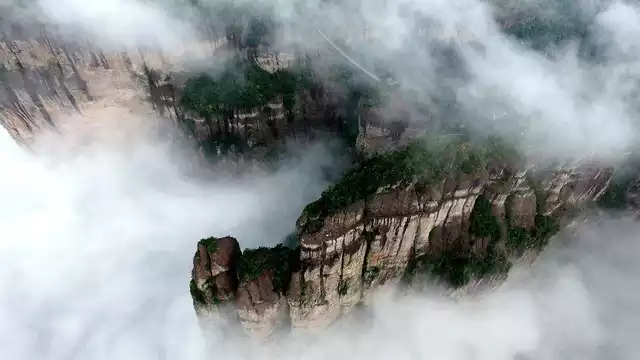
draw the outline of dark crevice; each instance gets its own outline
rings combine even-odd
[[[39,110],[45,120],[52,128],[56,128],[54,123],[48,111],[45,107],[37,91],[38,86],[31,76],[31,71],[24,67],[18,56],[18,51],[12,41],[8,41],[7,44],[10,51],[14,57],[15,63],[21,75],[23,81],[24,87],[32,102]]]

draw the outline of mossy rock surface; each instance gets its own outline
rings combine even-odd
[[[301,232],[313,233],[321,228],[325,218],[361,200],[366,200],[378,192],[396,186],[415,184],[423,187],[435,184],[448,175],[454,176],[469,175],[483,170],[491,160],[503,161],[516,157],[516,152],[500,141],[493,139],[484,143],[473,143],[449,136],[439,136],[426,139],[415,140],[402,149],[375,155],[365,160],[344,175],[341,180],[324,191],[318,200],[307,205],[298,221]]]
[[[511,267],[510,256],[515,255],[521,255],[526,250],[541,251],[548,242],[549,238],[556,234],[560,230],[557,220],[551,216],[544,216],[538,212],[535,217],[535,228],[528,230],[511,226],[506,218],[506,224],[502,224],[499,218],[494,215],[492,203],[483,195],[477,198],[470,217],[469,234],[472,238],[488,240],[486,251],[478,253],[469,248],[465,248],[461,245],[468,242],[462,239],[453,242],[453,246],[436,255],[427,255],[413,260],[407,269],[406,280],[411,280],[417,275],[426,275],[442,281],[454,287],[464,286],[472,280],[495,275],[505,275]],[[501,231],[506,225],[506,235]],[[502,244],[505,238],[507,243]],[[542,209],[540,204],[537,209]]]
[[[273,280],[274,290],[280,293],[285,293],[291,276],[291,265],[295,262],[296,250],[280,244],[274,247],[261,247],[253,249],[244,249],[238,269],[238,275],[240,283],[244,283],[252,281],[258,278],[268,271],[273,271]]]
[[[204,238],[199,241],[199,244],[203,245],[209,253],[214,253],[217,251],[218,245],[218,239],[215,237],[207,237],[209,238]]]
[[[237,110],[247,110],[261,107],[280,96],[283,100],[285,108],[290,110],[293,106],[294,95],[297,90],[311,86],[313,77],[307,68],[281,69],[271,73],[264,70],[253,61],[238,58],[231,61],[222,72],[213,75],[205,73],[194,76],[187,81],[184,87],[181,100],[181,104],[185,109],[193,111],[205,118],[221,115],[228,115]]]
[[[193,300],[198,303],[203,304],[207,303],[206,302],[206,296],[204,292],[197,287],[195,279],[191,279],[190,282],[190,294]]]

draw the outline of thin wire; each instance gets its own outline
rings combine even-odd
[[[330,40],[320,29],[316,28],[316,29],[321,36],[337,51],[348,60],[355,66],[357,67],[368,75],[375,80],[379,82],[382,80],[374,74],[367,70],[359,64],[349,56],[341,49]]]

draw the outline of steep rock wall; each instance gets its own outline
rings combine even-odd
[[[169,71],[177,66],[177,61],[171,62],[171,56],[164,56],[156,52],[108,52],[87,43],[82,45],[65,43],[44,32],[39,37],[12,39],[5,36],[0,43],[0,72],[2,87],[0,94],[0,123],[19,141],[27,144],[42,131],[61,130],[68,126],[67,119],[73,115],[90,116],[92,112],[109,107],[117,107],[126,108],[135,113],[150,114],[149,95],[145,69],[154,68]]]
[[[207,141],[224,137],[233,139],[232,143],[255,149],[265,148],[276,141],[289,136],[311,137],[316,130],[339,132],[347,119],[343,97],[334,95],[341,93],[318,84],[310,88],[298,89],[291,106],[287,108],[282,96],[260,107],[234,110],[230,117],[220,116],[207,119],[196,113],[187,111],[180,104],[183,88],[188,78],[196,74],[197,68],[185,68],[185,59],[191,62],[211,56],[211,43],[194,44],[176,55],[141,50],[130,52],[110,52],[91,45],[66,44],[45,33],[40,37],[0,41],[0,122],[18,142],[28,145],[40,134],[55,131],[64,132],[82,122],[101,121],[99,114],[110,108],[123,109],[146,120],[153,117],[159,117],[180,128],[183,123],[193,138],[205,146]],[[295,61],[291,54],[263,52],[258,55],[256,63],[268,72],[288,68]],[[371,123],[364,128],[363,134],[377,134],[377,139],[384,142],[390,138],[389,129]],[[224,38],[214,43],[221,57],[230,51]],[[360,106],[355,112],[370,118],[376,118],[375,112]],[[375,147],[363,143],[360,148]]]
[[[309,332],[326,328],[367,299],[371,289],[385,284],[396,284],[403,280],[416,285],[424,284],[426,275],[458,288],[481,278],[500,279],[514,261],[526,252],[537,252],[584,204],[599,199],[607,189],[613,176],[613,169],[585,163],[554,169],[525,169],[518,171],[515,163],[496,156],[471,168],[467,162],[457,162],[457,168],[438,177],[421,178],[410,175],[414,162],[402,163],[402,159],[391,154],[387,165],[395,165],[385,169],[383,161],[373,159],[346,175],[342,182],[327,190],[318,201],[309,205],[298,221],[299,248],[291,251],[290,261],[268,262],[246,259],[255,265],[253,290],[238,289],[236,294],[242,294],[243,301],[236,300],[235,306],[245,329],[260,328],[261,339],[265,339],[278,328]],[[286,291],[281,284],[277,290],[268,291],[273,274],[277,271],[281,272],[280,281],[287,282]],[[374,185],[364,192],[356,185],[360,180]],[[340,191],[347,199],[339,198]]]
[[[597,199],[606,189],[612,174],[610,169],[583,169],[553,171],[542,178],[537,189],[528,183],[527,172],[521,172],[506,181],[499,176],[477,173],[470,179],[447,179],[438,184],[419,191],[412,185],[379,193],[367,200],[356,204],[325,219],[321,228],[313,233],[301,232],[301,270],[293,274],[289,295],[293,327],[305,329],[321,329],[332,323],[365,297],[370,289],[383,284],[396,283],[406,275],[408,270],[416,273],[414,262],[426,261],[430,266],[437,266],[452,253],[456,256],[464,255],[456,265],[463,269],[429,269],[443,271],[470,271],[460,276],[478,277],[490,274],[474,266],[473,261],[497,261],[486,257],[502,254],[506,257],[516,255],[514,231],[529,235],[534,242],[542,241],[551,234],[541,234],[545,222],[560,220],[569,209],[582,207],[586,201]],[[461,285],[469,280],[455,277],[450,281]],[[489,223],[475,224],[483,218],[489,218]],[[491,227],[498,229],[497,236],[491,233]],[[486,264],[491,267],[499,264]]]

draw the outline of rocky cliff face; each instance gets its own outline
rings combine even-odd
[[[253,250],[245,250],[241,261],[253,264],[252,275],[241,280],[230,302],[234,304],[239,320],[250,333],[265,339],[278,328],[311,331],[325,328],[366,300],[371,289],[381,285],[398,283],[423,284],[429,277],[458,288],[481,278],[499,278],[524,252],[539,251],[546,242],[579,208],[601,196],[609,186],[613,173],[612,169],[583,164],[554,169],[518,169],[518,163],[501,154],[496,147],[489,151],[458,142],[452,142],[442,151],[433,152],[411,146],[406,149],[374,156],[346,175],[343,180],[326,191],[319,200],[309,205],[298,221],[299,247],[294,250],[261,248],[262,256],[251,256]],[[212,306],[209,300],[193,297],[196,309]],[[272,262],[281,253],[289,253]]]
[[[285,295],[290,277],[290,264],[295,263],[294,253],[288,248],[281,246],[274,248],[261,248],[241,251],[237,240],[231,237],[202,239],[198,245],[198,250],[194,259],[194,266],[190,288],[197,314],[204,329],[215,321],[224,321],[230,324],[240,323],[246,332],[258,338],[266,339],[276,331],[289,323],[289,313],[287,300]]]
[[[68,127],[68,118],[79,119],[75,115],[80,115],[88,122],[96,113],[108,108],[126,108],[130,112],[149,115],[151,108],[147,100],[149,96],[145,74],[145,68],[156,68],[168,71],[177,63],[171,63],[171,57],[156,53],[130,52],[109,52],[88,44],[81,45],[66,43],[43,31],[38,37],[14,38],[5,35],[0,43],[0,80],[3,86],[0,92],[0,121],[16,140],[27,144],[42,131],[63,130]]]
[[[185,84],[198,73],[185,68],[184,61],[196,62],[211,55],[211,44],[205,42],[192,44],[172,55],[140,50],[136,52],[110,52],[88,44],[82,45],[65,43],[44,32],[40,36],[18,39],[4,38],[0,43],[0,122],[18,142],[29,145],[38,134],[59,131],[64,133],[66,129],[79,126],[76,122],[88,123],[103,121],[100,116],[110,109],[118,109],[136,115],[145,121],[153,117],[165,119],[166,123],[184,129],[208,150],[219,153],[231,146],[266,150],[270,144],[290,136],[311,136],[315,130],[340,131],[350,115],[360,114],[365,137],[384,142],[390,138],[390,130],[374,121],[364,122],[369,118],[376,119],[376,114],[359,104],[347,114],[344,106],[343,90],[334,91],[319,83],[303,88],[298,88],[290,100],[279,96],[260,106],[237,108],[229,113],[207,116],[184,107],[182,101]],[[255,64],[270,74],[288,68],[296,61],[291,54],[271,53],[262,48],[255,59]],[[231,52],[225,38],[215,41],[216,52]],[[376,147],[365,141],[361,141],[361,148]]]

